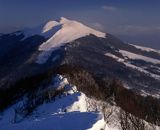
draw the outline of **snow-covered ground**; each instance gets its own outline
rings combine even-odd
[[[160,50],[158,50],[146,47],[136,45],[132,44],[131,45],[135,47],[136,47],[136,48],[141,50],[144,51],[151,52],[155,52],[159,54],[160,56]]]
[[[68,82],[66,78],[65,78],[60,75],[56,75],[58,76],[54,77],[48,88],[59,89],[64,88],[65,90],[63,94],[58,96],[52,101],[48,103],[44,103],[38,107],[28,116],[24,118],[21,118],[21,115],[17,115],[15,112],[15,108],[16,108],[23,105],[26,99],[27,98],[25,98],[14,105],[0,114],[0,130],[122,130],[120,125],[120,121],[119,116],[120,108],[116,106],[112,106],[106,103],[89,98],[83,93],[82,92],[78,92],[75,86],[71,86]],[[145,122],[146,130],[160,130],[160,128],[156,126],[151,125],[148,123],[144,121]],[[17,122],[14,121],[18,119],[22,119]],[[104,118],[107,117],[105,121]],[[104,115],[104,114],[101,113],[105,113],[105,116]]]
[[[61,95],[61,97],[56,97],[55,101],[53,101],[49,103],[45,103],[40,106],[29,116],[17,123],[13,123],[15,122],[15,117],[16,116],[16,118],[21,118],[19,114],[19,116],[15,115],[14,109],[15,108],[21,104],[22,105],[23,100],[14,105],[5,111],[0,117],[0,130],[88,130],[99,130],[106,127],[107,129],[105,130],[110,130],[106,125],[105,120],[104,122],[103,115],[98,111],[97,111],[99,108],[98,104],[95,112],[95,107],[96,106],[92,107],[87,103],[93,101],[88,98],[87,98],[85,94],[77,91],[75,87],[71,87],[68,82],[67,79],[62,77],[63,76],[58,75],[56,78],[57,83],[49,85],[50,89],[52,87],[56,88],[65,87],[66,91],[64,95]]]
[[[61,27],[49,40],[42,44],[39,48],[39,50],[46,51],[51,50],[49,49],[57,48],[64,45],[66,43],[72,42],[73,41],[79,38],[92,34],[98,37],[106,38],[105,37],[106,34],[93,29],[86,26],[76,21],[65,19],[67,18],[62,17],[59,23],[53,24],[56,25],[61,25]],[[45,28],[45,30],[50,30],[49,28]],[[48,27],[50,27],[49,25]]]
[[[150,62],[154,64],[160,64],[160,60],[148,57],[140,55],[133,53],[123,50],[119,50],[120,53],[125,57],[130,58],[128,59],[138,60],[142,60],[146,62]]]
[[[86,26],[79,22],[67,19],[63,17],[59,20],[61,21],[50,21],[44,25],[40,26],[33,30],[29,30],[25,31],[25,35],[26,37],[37,34],[44,36],[49,39],[39,47],[39,51],[42,51],[37,60],[36,63],[41,64],[45,63],[48,59],[53,51],[64,45],[82,37],[84,37],[91,34],[96,36],[98,37],[105,38],[106,36],[106,34],[102,32],[95,30],[87,26]]]
[[[131,63],[126,61],[126,59],[121,58],[116,56],[116,55],[110,53],[106,53],[105,56],[108,56],[118,61],[119,62],[124,64],[128,67],[135,69],[148,75],[159,80],[160,79],[160,75],[157,75],[150,72],[146,70],[141,67],[136,66],[132,64]],[[130,59],[140,59],[144,56],[141,56],[131,53],[131,56],[130,54],[129,56],[130,52],[122,51],[120,51],[123,55],[124,56]]]

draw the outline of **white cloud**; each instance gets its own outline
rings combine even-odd
[[[116,11],[117,9],[118,8],[111,6],[106,5],[102,6],[102,9],[108,11]]]

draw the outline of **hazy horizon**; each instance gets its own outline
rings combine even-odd
[[[49,20],[54,20],[62,16],[79,21],[92,27],[105,32],[110,33],[118,37],[122,40],[126,42],[133,43],[158,49],[160,49],[160,19],[159,14],[160,8],[159,9],[160,1],[156,0],[153,1],[149,0],[137,0],[133,1],[121,0],[88,0],[89,1],[83,0],[78,1],[72,0],[44,0],[46,1],[38,0],[34,0],[36,1],[30,0],[27,1],[23,0],[16,0],[12,1],[8,0],[0,0],[0,16],[1,20],[0,25],[0,33],[6,33],[15,31],[20,30],[27,27],[30,28],[37,26]]]

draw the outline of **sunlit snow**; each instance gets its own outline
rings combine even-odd
[[[135,59],[140,60],[147,61],[145,62],[150,62],[156,64],[160,64],[160,60],[148,57],[141,55],[140,55],[133,53],[123,50],[119,50],[119,52],[125,57],[129,57],[127,58],[132,59],[136,60]]]
[[[14,108],[18,106],[16,105],[22,104],[23,100],[14,105],[4,112],[0,117],[0,130],[85,130],[89,129],[90,130],[105,129],[106,125],[105,121],[103,119],[103,115],[98,112],[92,111],[88,111],[87,106],[87,99],[89,99],[85,94],[77,91],[75,87],[71,87],[68,82],[67,79],[59,75],[54,78],[53,77],[53,82],[57,82],[53,86],[52,84],[48,87],[53,87],[58,89],[60,87],[65,87],[67,91],[68,94],[65,96],[57,97],[54,101],[49,103],[45,103],[40,106],[28,117],[27,117],[23,120],[17,123],[14,122],[15,116]],[[106,129],[106,130],[110,130],[111,129]]]
[[[92,34],[98,37],[106,38],[105,37],[106,34],[93,29],[86,26],[76,21],[69,20],[65,18],[62,17],[59,23],[59,25],[62,25],[62,29],[61,27],[49,40],[42,44],[39,48],[39,50],[46,51],[47,51],[53,48],[57,48],[65,44],[66,43],[68,43],[82,37]],[[49,28],[51,27],[49,26],[48,26]],[[44,29],[47,30],[49,29]],[[56,24],[58,24],[57,22]]]

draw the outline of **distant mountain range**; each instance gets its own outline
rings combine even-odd
[[[136,46],[131,44],[127,44],[123,42],[115,37],[107,33],[107,34],[101,32],[88,27],[76,21],[66,19],[62,17],[59,21],[50,21],[42,25],[35,28],[2,35],[0,37],[0,72],[1,86],[8,84],[23,77],[44,71],[51,67],[62,64],[66,64],[83,67],[88,71],[93,73],[97,76],[108,77],[113,77],[122,80],[127,87],[135,89],[143,93],[150,94],[159,94],[160,74],[160,51],[148,48]]]
[[[92,86],[94,82],[93,80],[98,81],[106,80],[106,82],[113,80],[120,81],[125,89],[131,90],[137,94],[145,97],[148,96],[152,96],[156,99],[160,99],[160,50],[125,43],[109,33],[104,33],[86,26],[79,22],[62,17],[56,21],[51,21],[31,29],[27,29],[7,34],[0,34],[0,104],[8,105],[14,103],[25,95],[28,91],[34,95],[39,95],[39,91],[32,93],[32,86],[41,87],[44,89],[46,82],[51,82],[49,86],[48,84],[47,90],[57,82],[67,90],[66,86],[59,83],[58,81],[64,79],[60,76],[54,80],[52,84],[52,77],[60,74],[68,78],[69,82],[74,80],[79,76],[73,73],[81,71],[81,75],[86,74],[86,79],[82,81],[80,80],[73,82],[75,83],[79,82],[88,83]],[[66,105],[63,112],[71,110],[76,111],[82,111],[78,109],[79,105],[73,105],[76,102],[74,95],[74,89],[72,97],[74,101],[71,105],[76,106],[76,109],[69,109]],[[70,94],[70,88],[62,97]],[[62,119],[66,120],[74,115],[70,115]],[[68,99],[64,99],[60,102],[64,103]],[[5,104],[6,100],[5,99],[9,100],[10,102]],[[97,115],[88,114],[97,118]],[[14,94],[9,95],[9,92],[14,92]],[[84,105],[79,100],[80,106]],[[52,71],[55,75],[49,75]],[[10,96],[6,97],[5,92]],[[44,79],[44,82],[38,82]],[[60,105],[57,105],[58,107],[64,107]],[[62,90],[58,88],[58,92]],[[112,87],[108,90],[112,91]],[[11,102],[13,98],[15,102]],[[123,89],[118,91],[123,92]],[[101,124],[104,125],[104,120]],[[90,98],[94,95],[90,95]],[[58,111],[61,108],[57,108]],[[23,125],[18,128],[22,128]],[[8,127],[4,126],[4,129]],[[50,80],[46,79],[49,77]]]

